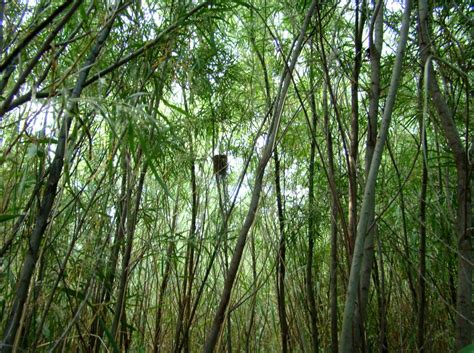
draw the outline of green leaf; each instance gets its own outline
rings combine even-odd
[[[460,350],[458,353],[474,353],[474,344],[471,344],[467,346]]]
[[[174,200],[174,198],[171,194],[166,184],[162,178],[159,175],[156,169],[151,160],[147,158],[148,160],[148,164],[156,180],[163,189],[167,196],[173,200]]]
[[[181,114],[186,116],[189,117],[190,117],[190,114],[188,113],[183,109],[169,102],[163,98],[162,97],[162,101],[165,105],[171,109],[175,110]]]
[[[12,219],[23,216],[22,214],[3,214],[1,215],[0,216],[0,222],[5,222]]]
[[[120,351],[118,347],[117,343],[114,338],[110,331],[106,328],[105,329],[105,333],[112,346],[113,350],[114,353],[120,353]]]
[[[34,139],[34,142],[40,144],[57,144],[58,142],[58,140],[54,138],[46,137],[42,137],[40,138]]]
[[[87,28],[91,27],[89,25],[89,23],[88,18],[85,7],[83,4],[82,6],[80,6],[78,10],[82,20],[83,25]]]

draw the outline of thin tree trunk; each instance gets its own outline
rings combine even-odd
[[[423,153],[421,195],[420,193],[419,234],[420,238],[419,251],[419,259],[418,296],[419,294],[418,302],[417,325],[417,347],[419,353],[423,353],[426,351],[424,333],[425,335],[425,320],[426,298],[426,285],[425,281],[426,275],[426,203],[428,178],[427,159],[427,149],[425,128],[424,123],[421,123],[421,136]]]
[[[385,273],[380,239],[379,239],[376,234],[378,246],[378,251],[381,255],[379,256],[380,264],[374,261],[373,266],[373,275],[376,292],[377,301],[378,307],[379,327],[378,334],[378,351],[381,353],[388,353],[388,346],[386,330],[387,330],[387,304],[388,300],[386,295],[385,282]],[[361,347],[363,352],[368,351],[372,351],[375,349],[371,346],[366,345]],[[378,273],[380,268],[380,274]]]
[[[189,352],[189,331],[184,329],[190,318],[192,288],[194,280],[194,259],[197,219],[198,195],[196,181],[196,176],[195,163],[192,144],[194,143],[190,140],[191,145],[190,150],[192,156],[191,167],[191,191],[192,195],[191,210],[191,223],[189,233],[189,237],[186,250],[185,268],[185,272],[183,290],[184,296],[179,309],[178,317],[176,326],[174,346],[174,353],[180,353],[183,348],[185,353]]]
[[[369,99],[368,129],[366,145],[365,168],[365,175],[368,179],[371,164],[375,149],[377,136],[377,120],[379,112],[380,88],[380,64],[383,41],[383,14],[384,10],[383,1],[379,0],[375,5],[369,33],[369,50],[371,69],[371,87]],[[354,340],[353,345],[356,351],[360,346],[365,347],[365,336],[363,326],[365,319],[369,296],[369,292],[371,275],[374,259],[374,247],[376,227],[374,224],[375,208],[375,204],[373,204],[370,210],[369,219],[368,223],[369,227],[364,246],[364,251],[358,297],[359,295],[358,306],[354,314]]]
[[[189,353],[189,331],[186,327],[190,320],[192,288],[194,280],[194,265],[195,261],[194,257],[195,253],[198,208],[199,198],[196,180],[196,159],[194,149],[193,133],[188,134],[189,143],[189,147],[191,158],[190,170],[191,174],[190,187],[191,185],[191,221],[188,241],[186,247],[186,254],[184,266],[183,297],[180,303],[175,333],[173,352],[178,353],[183,349],[185,353]],[[181,86],[183,94],[183,100],[185,111],[189,114],[189,109],[188,100],[185,87],[187,83],[183,82]]]
[[[471,170],[466,147],[464,147],[454,122],[454,116],[440,90],[437,80],[436,73],[431,62],[432,49],[428,26],[428,5],[426,0],[419,0],[418,7],[419,11],[418,26],[420,41],[420,51],[425,70],[425,77],[427,88],[437,111],[445,137],[454,157],[457,175],[457,197],[456,231],[458,238],[458,272],[456,302],[456,348],[459,350],[472,342],[473,330],[472,295],[473,279],[471,225],[472,227],[471,190],[470,186]]]
[[[172,264],[175,247],[175,243],[172,237],[169,241],[166,256],[166,261],[164,273],[162,281],[160,288],[158,301],[157,306],[157,310],[155,320],[155,329],[153,343],[153,352],[156,353],[162,352],[161,351],[162,346],[160,341],[161,339],[161,335],[163,315],[163,308],[166,290],[169,282],[169,278],[171,274],[172,268]],[[175,203],[173,211],[171,228],[170,232],[173,237],[174,235],[176,229],[178,209],[179,203],[179,199],[177,196]]]
[[[259,200],[262,187],[265,168],[272,154],[275,145],[276,137],[279,128],[282,111],[288,89],[291,83],[292,74],[303,45],[306,32],[309,23],[319,1],[313,0],[306,16],[301,30],[293,51],[290,64],[285,69],[283,74],[279,91],[275,103],[273,118],[268,133],[264,149],[256,170],[254,185],[249,208],[243,225],[240,231],[235,247],[227,276],[224,285],[223,292],[204,346],[203,352],[208,353],[213,353],[220,333],[230,299],[231,293],[240,263],[248,234],[255,218],[258,207]]]
[[[312,347],[312,351],[316,353],[319,352],[319,335],[317,323],[317,313],[316,296],[314,290],[313,270],[314,250],[314,245],[316,233],[315,228],[315,197],[314,193],[315,171],[316,139],[316,132],[317,118],[314,91],[312,91],[310,95],[310,100],[312,117],[311,121],[310,130],[311,139],[309,167],[308,188],[308,244],[306,270],[306,292],[310,324]],[[310,82],[312,88],[313,86],[313,70],[311,65],[310,72]]]
[[[364,194],[358,226],[357,235],[351,267],[344,310],[343,323],[339,351],[346,353],[352,352],[352,337],[353,321],[361,275],[364,247],[367,232],[370,226],[369,222],[371,218],[371,210],[374,209],[376,180],[382,157],[384,146],[387,138],[391,117],[396,95],[401,77],[402,64],[408,36],[411,7],[411,0],[406,0],[405,8],[397,53],[392,73],[391,81],[382,119],[381,128],[378,137],[365,187]]]
[[[413,306],[416,312],[418,307],[418,303],[416,291],[412,271],[410,267],[411,262],[410,257],[408,235],[406,215],[405,199],[401,174],[398,166],[396,162],[395,157],[390,144],[387,145],[389,153],[394,169],[397,179],[400,201],[400,209],[402,218],[403,240],[403,252],[406,260],[405,267],[409,287],[412,297]]]
[[[277,148],[275,147],[273,158],[274,156],[275,178],[275,185],[278,215],[279,235],[279,246],[277,258],[277,295],[278,309],[282,350],[283,353],[287,353],[289,344],[289,335],[286,310],[285,293],[285,283],[286,261],[286,249],[285,226],[285,220],[283,210],[283,205],[280,178],[281,178],[279,157]]]
[[[66,253],[59,267],[59,272],[50,291],[49,297],[42,311],[42,315],[35,331],[35,339],[31,345],[30,343],[30,351],[35,352],[45,323],[47,318],[48,313],[53,303],[55,297],[54,295],[64,275],[68,261],[79,238],[82,228],[87,220],[87,216],[92,208],[94,207],[97,195],[102,186],[102,184],[108,173],[104,173],[100,179],[90,199],[89,203],[80,218],[72,240]],[[113,156],[116,152],[116,149],[114,149]]]
[[[99,294],[96,302],[99,308],[92,323],[90,330],[89,348],[90,352],[99,352],[100,346],[100,340],[103,336],[105,327],[106,315],[107,311],[104,306],[108,304],[112,296],[113,289],[113,285],[115,278],[120,249],[125,233],[125,224],[130,205],[131,193],[131,188],[127,188],[129,172],[129,156],[128,152],[124,152],[122,159],[122,167],[123,171],[121,181],[121,190],[118,202],[116,225],[113,243],[110,252],[105,273],[105,279],[101,289],[99,289]]]
[[[279,246],[277,256],[277,277],[276,281],[278,309],[282,350],[284,353],[288,352],[289,346],[289,331],[286,311],[285,290],[286,256],[285,220],[284,216],[281,190],[280,175],[280,165],[277,147],[275,147],[273,158],[274,156],[275,176],[275,187],[276,191],[279,233]],[[265,61],[265,53],[258,51],[255,43],[253,43],[263,71],[264,76],[266,105],[268,112],[271,108],[271,92],[267,67]],[[247,351],[249,345],[247,343]]]
[[[355,240],[357,232],[357,188],[358,190],[357,175],[358,143],[359,135],[359,107],[358,103],[359,97],[359,78],[362,62],[362,38],[366,15],[366,1],[362,0],[362,4],[360,4],[360,0],[356,0],[355,9],[355,25],[354,30],[355,52],[354,65],[352,70],[351,85],[351,125],[350,142],[348,170],[349,192],[349,218],[348,223],[350,235],[350,245],[349,243],[350,254],[352,255]]]
[[[34,280],[33,284],[31,304],[30,304],[32,308],[31,312],[25,311],[25,317],[22,331],[22,341],[18,343],[21,348],[27,348],[31,346],[31,342],[28,336],[28,332],[30,331],[30,327],[33,323],[33,331],[37,330],[35,326],[37,320],[38,310],[39,305],[38,301],[41,291],[41,283],[43,282],[45,273],[46,265],[46,260],[44,250],[39,257],[39,266],[38,273],[36,281]],[[35,337],[32,338],[35,339]]]
[[[99,33],[97,39],[88,56],[79,75],[71,95],[71,99],[66,110],[61,126],[55,153],[51,166],[49,175],[41,202],[40,210],[31,235],[29,239],[29,244],[19,277],[14,298],[6,324],[1,345],[1,352],[10,352],[20,325],[20,321],[29,290],[31,280],[35,267],[41,244],[56,196],[57,189],[63,168],[64,160],[69,132],[72,122],[73,117],[77,112],[77,103],[76,99],[80,97],[87,77],[92,66],[95,62],[112,28],[117,13],[115,12],[111,16],[107,24]]]
[[[322,63],[324,75],[324,80],[334,113],[341,139],[345,161],[348,166],[350,164],[346,133],[341,120],[341,115],[339,111],[339,106],[337,103],[337,97],[331,84],[331,73],[329,67],[329,63],[326,54],[323,21],[323,15],[322,17],[320,6],[318,6],[316,11],[319,52]],[[351,238],[350,229],[346,220],[346,216],[339,199],[337,195],[337,188],[334,182],[331,178],[327,178],[330,185],[331,192],[337,201],[338,202],[338,206],[339,217],[342,227],[341,226],[343,236],[346,255],[347,259],[350,259],[352,252],[350,248]]]
[[[141,171],[136,193],[134,209],[133,208],[132,213],[127,219],[127,235],[125,251],[122,260],[122,268],[120,278],[118,296],[115,308],[111,332],[112,338],[121,337],[118,333],[119,329],[119,323],[122,322],[125,309],[127,285],[130,271],[130,262],[133,245],[133,241],[138,215],[144,183],[148,165],[146,161],[145,161]],[[121,329],[125,330],[124,324]],[[129,189],[133,186],[129,184]],[[141,154],[139,150],[138,154]],[[137,158],[138,161],[141,158]],[[132,180],[131,176],[129,180]]]
[[[418,274],[417,309],[416,317],[417,323],[417,351],[422,353],[426,351],[425,342],[425,321],[426,299],[426,284],[425,280],[426,276],[426,204],[428,180],[428,168],[427,159],[428,155],[426,133],[426,124],[429,118],[428,111],[428,102],[426,88],[427,82],[424,81],[424,68],[421,67],[420,77],[418,81],[418,103],[419,121],[420,141],[422,153],[422,168],[421,191],[419,201],[419,238],[419,263]]]
[[[331,192],[331,236],[330,241],[331,245],[330,256],[330,302],[331,324],[331,353],[338,353],[338,325],[337,321],[338,317],[337,304],[337,271],[338,259],[337,252],[338,230],[337,226],[338,210],[338,201],[336,193]],[[325,83],[323,90],[323,98],[324,122],[327,144],[328,170],[328,177],[335,186],[335,180],[334,157],[332,135],[329,123],[329,115],[327,103],[327,88]]]
[[[254,335],[252,335],[253,330],[255,325],[256,307],[257,295],[257,291],[255,290],[252,296],[251,309],[250,308],[251,314],[248,327],[245,348],[245,353],[249,353],[253,352],[251,344],[254,342]],[[257,264],[255,244],[255,238],[252,237],[250,247],[251,247],[252,269],[252,276],[253,284],[256,289],[257,286],[257,267],[256,269]]]

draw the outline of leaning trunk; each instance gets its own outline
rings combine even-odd
[[[406,7],[404,12],[399,44],[395,61],[392,73],[391,81],[382,119],[381,128],[379,133],[365,187],[363,199],[358,226],[357,235],[352,261],[344,311],[342,333],[341,331],[340,351],[345,353],[353,351],[352,341],[353,321],[359,285],[360,285],[361,272],[366,235],[370,225],[371,211],[374,207],[375,203],[375,192],[376,180],[379,168],[381,164],[383,150],[386,142],[396,95],[401,77],[401,71],[404,54],[408,37],[408,33],[411,7],[411,0],[407,0]]]
[[[56,150],[50,169],[49,175],[40,205],[40,210],[31,235],[29,239],[29,246],[20,273],[12,306],[11,306],[3,336],[1,352],[9,352],[12,350],[14,341],[18,331],[25,303],[28,295],[31,279],[35,269],[40,247],[51,213],[54,202],[56,198],[58,186],[63,168],[68,137],[73,118],[78,109],[77,100],[81,94],[88,75],[91,68],[95,62],[112,28],[117,13],[113,13],[106,26],[100,32],[79,75],[71,95],[70,103],[67,108],[61,124]]]
[[[419,0],[419,27],[420,50],[425,70],[425,77],[427,89],[437,111],[445,137],[454,156],[457,175],[457,196],[456,231],[458,238],[458,273],[456,299],[456,348],[459,350],[472,343],[473,326],[472,299],[472,276],[473,272],[472,259],[471,229],[472,223],[471,194],[470,186],[471,168],[468,157],[467,148],[464,147],[454,122],[454,115],[440,90],[437,80],[436,73],[431,62],[432,54],[431,41],[428,28],[428,5],[426,0]]]
[[[214,352],[220,333],[230,299],[231,293],[241,260],[249,231],[254,221],[256,214],[263,184],[263,177],[267,163],[271,157],[276,141],[276,136],[279,129],[282,112],[287,93],[292,80],[292,74],[303,46],[307,28],[317,5],[318,1],[314,0],[311,4],[306,16],[298,38],[293,50],[289,66],[285,67],[276,101],[272,120],[269,128],[268,135],[262,155],[259,161],[255,175],[255,180],[249,208],[235,246],[227,275],[224,284],[223,292],[204,346],[203,352],[208,353]]]

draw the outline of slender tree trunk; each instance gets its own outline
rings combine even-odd
[[[285,226],[285,222],[280,179],[281,177],[279,156],[276,146],[273,156],[274,157],[275,177],[275,185],[278,215],[279,235],[280,240],[277,258],[277,298],[281,340],[283,353],[287,353],[289,344],[289,335],[286,310],[285,293],[285,283],[286,261],[286,249]]]
[[[161,337],[163,314],[163,308],[165,296],[169,280],[171,274],[172,268],[173,257],[175,249],[175,244],[174,239],[170,239],[167,250],[166,257],[166,261],[164,273],[162,281],[160,288],[156,314],[155,319],[155,329],[153,343],[153,352],[157,353],[161,352],[162,345],[160,341]],[[177,217],[178,213],[179,202],[179,198],[177,197],[173,210],[171,230],[170,231],[173,237],[176,230]]]
[[[99,33],[95,43],[92,48],[83,66],[71,95],[71,99],[61,124],[60,131],[54,157],[50,169],[49,175],[41,202],[40,210],[31,235],[29,239],[29,244],[19,277],[14,298],[6,324],[1,345],[1,352],[10,352],[20,325],[20,321],[29,290],[30,283],[35,269],[36,263],[44,233],[51,213],[63,167],[67,144],[68,137],[73,118],[78,109],[76,99],[80,97],[89,72],[107,39],[117,15],[117,13],[113,13],[106,26]]]
[[[255,290],[252,296],[251,309],[250,308],[251,314],[248,327],[245,348],[245,352],[248,353],[254,352],[255,348],[252,351],[252,344],[254,341],[254,336],[252,334],[255,324],[256,309],[257,293]],[[257,285],[257,264],[255,242],[255,238],[252,237],[250,247],[251,247],[252,267],[252,276],[253,284],[256,289]]]
[[[198,204],[198,194],[196,180],[195,162],[193,152],[193,147],[190,148],[193,160],[191,162],[191,191],[192,195],[191,210],[191,223],[189,233],[189,238],[186,250],[185,268],[185,272],[183,289],[184,297],[180,306],[175,334],[174,351],[176,353],[180,353],[183,348],[185,353],[189,352],[189,330],[185,329],[186,324],[189,323],[190,318],[191,302],[192,288],[194,280],[194,259],[195,247]],[[194,144],[190,139],[191,145]]]
[[[105,279],[101,289],[99,289],[99,294],[96,303],[99,309],[96,314],[90,329],[89,352],[99,352],[101,344],[100,340],[103,336],[105,327],[106,316],[107,310],[103,307],[108,304],[112,296],[113,288],[117,267],[117,265],[120,249],[124,239],[127,214],[129,214],[129,210],[131,195],[131,188],[127,187],[129,172],[129,161],[130,157],[128,152],[124,152],[122,159],[122,167],[121,190],[118,202],[116,225],[114,237],[105,273]]]
[[[473,332],[472,293],[473,289],[472,240],[472,228],[471,190],[470,186],[471,168],[467,154],[468,148],[464,147],[454,122],[454,115],[444,98],[438,85],[436,73],[431,62],[432,49],[428,26],[428,5],[426,0],[419,0],[418,7],[419,11],[418,26],[420,41],[420,51],[425,70],[425,77],[427,88],[438,114],[444,134],[454,157],[457,175],[457,196],[456,231],[458,238],[458,272],[456,302],[456,348],[459,350],[472,342]]]
[[[28,336],[28,332],[30,331],[30,326],[33,325],[33,333],[36,329],[36,323],[37,319],[39,302],[38,301],[41,291],[41,285],[43,282],[45,273],[46,265],[46,261],[45,255],[43,251],[39,258],[39,264],[38,275],[36,280],[33,285],[31,304],[32,308],[31,312],[26,312],[22,333],[22,340],[20,343],[20,347],[25,348],[30,347],[32,342]],[[33,336],[33,341],[35,338]]]
[[[175,332],[174,346],[173,349],[174,353],[179,353],[183,348],[185,353],[189,353],[189,332],[186,328],[189,323],[190,326],[191,300],[194,278],[194,271],[196,239],[197,223],[199,197],[197,188],[196,175],[196,161],[193,136],[193,132],[188,134],[189,143],[189,147],[191,158],[190,168],[191,176],[190,184],[191,188],[191,221],[188,241],[186,247],[186,254],[184,267],[183,294],[183,298],[180,304]],[[181,86],[183,94],[183,102],[186,113],[190,114],[187,94],[186,93],[186,83],[182,81]]]
[[[380,64],[383,41],[383,14],[384,10],[383,1],[380,0],[375,4],[369,34],[369,50],[371,69],[371,87],[369,99],[368,129],[366,145],[365,168],[365,176],[368,177],[375,149],[377,136],[377,120],[379,112],[380,90]],[[371,273],[374,261],[374,247],[376,227],[374,223],[375,215],[375,203],[370,207],[369,220],[369,227],[364,246],[364,251],[358,297],[359,295],[358,306],[354,314],[354,340],[353,345],[356,351],[360,346],[365,347],[365,336],[363,326],[365,319],[369,296]]]
[[[227,182],[225,174],[221,179],[222,183],[222,193],[223,197],[222,204],[222,220],[224,223],[223,227],[224,243],[224,264],[226,272],[226,277],[229,270],[229,234],[227,221],[228,207],[228,198]],[[226,319],[226,336],[227,352],[232,353],[232,323],[231,312],[227,312]]]
[[[339,111],[339,106],[337,102],[337,97],[331,84],[331,74],[325,48],[325,43],[323,21],[323,17],[321,13],[321,6],[317,6],[316,13],[317,20],[316,22],[317,26],[319,55],[321,59],[324,73],[324,80],[333,110],[335,119],[337,123],[338,132],[340,133],[344,156],[347,165],[350,165],[346,133],[341,120],[341,115]],[[346,256],[350,260],[352,251],[350,250],[351,236],[349,226],[346,220],[346,216],[339,199],[336,185],[331,178],[327,178],[330,185],[331,192],[338,203],[339,220],[340,220]]]
[[[381,253],[380,239],[376,237],[378,244],[378,250],[381,255],[378,257],[380,262],[379,264],[374,260],[373,267],[373,275],[376,292],[377,301],[378,307],[379,329],[377,334],[378,336],[378,352],[383,353],[387,353],[388,349],[387,334],[386,335],[387,327],[387,309],[386,311],[388,301],[386,293],[385,284],[385,273],[382,254]],[[374,347],[366,345],[361,347],[363,352],[368,351],[374,351]]]
[[[366,15],[366,1],[362,0],[362,5],[359,0],[356,0],[354,36],[355,42],[355,52],[354,65],[352,70],[351,85],[351,127],[350,142],[348,170],[349,190],[349,218],[348,222],[350,235],[350,241],[349,248],[352,255],[357,231],[357,188],[358,190],[357,175],[358,143],[359,135],[359,107],[358,103],[359,97],[359,78],[362,62],[362,38]]]
[[[375,190],[377,174],[381,163],[382,155],[387,136],[396,95],[401,77],[402,64],[408,36],[411,7],[411,0],[406,0],[405,8],[397,53],[392,73],[391,81],[387,98],[382,119],[381,127],[375,148],[365,188],[358,226],[357,235],[352,261],[344,311],[342,330],[339,351],[346,353],[352,352],[353,348],[352,343],[352,339],[353,321],[361,275],[361,269],[363,260],[364,246],[366,235],[370,225],[371,211],[374,207],[375,201]]]
[[[337,253],[338,231],[337,225],[338,211],[338,199],[335,192],[331,192],[331,236],[330,240],[331,244],[330,257],[330,302],[331,324],[331,353],[338,353],[338,329],[337,290],[337,272],[338,258]],[[335,186],[335,179],[334,158],[332,134],[329,124],[329,115],[327,103],[327,88],[324,84],[323,91],[324,122],[327,145],[328,171],[328,177]]]
[[[406,260],[405,268],[409,287],[412,297],[413,306],[416,312],[417,311],[418,305],[417,295],[414,282],[412,271],[410,267],[411,261],[410,256],[407,223],[406,217],[405,194],[403,188],[402,177],[393,152],[390,144],[387,145],[389,153],[394,169],[396,175],[399,192],[401,217],[402,219],[403,241],[403,254]]]
[[[417,346],[418,352],[422,353],[426,351],[425,340],[425,321],[426,299],[426,284],[425,280],[426,276],[426,204],[428,181],[428,167],[427,160],[428,154],[426,132],[426,124],[429,117],[428,112],[428,98],[426,90],[427,84],[424,80],[424,67],[421,67],[420,77],[418,81],[418,101],[419,121],[420,141],[422,153],[422,170],[421,189],[419,201],[420,208],[419,219],[419,259],[418,280],[417,303],[418,301],[417,312]]]
[[[35,353],[45,324],[48,317],[48,314],[55,298],[55,294],[61,281],[64,280],[64,276],[68,262],[73,252],[75,246],[80,236],[83,227],[87,221],[87,217],[92,208],[96,206],[97,196],[103,185],[103,181],[105,180],[108,173],[104,172],[98,183],[90,200],[79,221],[72,240],[59,268],[59,272],[53,284],[47,301],[42,312],[41,321],[40,319],[35,332],[35,339],[30,346],[30,352]],[[91,351],[90,346],[84,345],[84,349]],[[115,155],[117,146],[115,147],[112,155]]]
[[[421,193],[420,193],[419,234],[420,239],[419,250],[419,259],[418,296],[419,294],[418,302],[417,325],[417,347],[419,353],[425,353],[425,320],[426,298],[426,285],[425,281],[426,275],[426,203],[428,179],[427,158],[427,148],[425,128],[424,123],[421,123],[420,126],[422,146],[423,152]]]
[[[279,246],[277,256],[277,277],[276,281],[278,309],[282,350],[284,353],[288,352],[289,346],[289,331],[286,311],[285,290],[286,256],[285,218],[284,217],[280,178],[280,169],[279,156],[276,146],[273,154],[275,166],[275,187],[276,191],[279,233]],[[265,61],[265,52],[258,51],[255,43],[253,43],[263,71],[266,96],[266,107],[269,112],[271,108],[271,92],[268,72]],[[249,344],[247,344],[247,351],[249,348]],[[250,342],[249,338],[246,342]]]
[[[443,200],[439,203],[439,207],[447,209],[449,200],[449,185],[445,185],[445,180],[449,180],[449,172],[446,167],[443,167],[442,163],[444,154],[442,150],[442,146],[440,145],[438,129],[434,131],[434,139],[436,154],[436,165],[437,193],[442,196]],[[448,257],[447,262],[449,293],[449,303],[452,307],[456,306],[456,286],[455,282],[456,272],[456,268],[455,261],[453,261],[452,257]],[[449,219],[446,217],[442,217],[439,221],[439,234],[449,247],[455,247],[455,243],[454,243],[450,233]],[[450,313],[452,324],[456,325],[454,316]],[[427,106],[427,97],[426,95],[424,104]]]
[[[278,95],[275,101],[275,106],[272,119],[264,149],[256,170],[254,185],[249,208],[243,225],[240,231],[235,247],[227,276],[225,280],[220,302],[217,309],[202,352],[209,353],[213,353],[217,343],[230,299],[231,293],[240,263],[248,234],[255,218],[258,207],[263,181],[263,177],[267,163],[271,157],[276,141],[276,136],[279,129],[281,115],[287,92],[291,82],[292,74],[303,45],[307,28],[314,12],[318,1],[314,0],[311,4],[306,16],[301,30],[293,51],[290,64],[284,70]]]
[[[312,347],[312,351],[316,353],[319,352],[319,335],[317,323],[317,314],[316,295],[314,291],[313,269],[314,253],[314,245],[316,233],[315,226],[315,219],[316,217],[314,187],[315,180],[315,166],[316,144],[316,132],[317,118],[314,91],[312,91],[310,95],[310,99],[312,118],[311,125],[309,126],[311,139],[309,167],[308,188],[308,244],[306,270],[306,293],[309,312],[310,324]],[[313,87],[313,79],[314,73],[311,65],[310,72],[310,79],[311,87]]]
[[[223,253],[221,254],[223,257],[224,273],[224,277],[226,277],[228,273],[229,269],[229,242],[228,235],[229,237],[228,222],[228,201],[227,182],[226,177],[227,169],[222,175],[220,171],[215,173],[216,183],[218,191],[219,197],[219,204],[221,215],[221,225],[219,226],[221,230],[221,234],[223,237]],[[230,353],[232,352],[232,326],[231,313],[227,311],[226,316],[226,342],[227,352]]]
[[[118,333],[120,322],[125,318],[124,314],[125,310],[126,297],[126,293],[130,270],[130,262],[133,245],[133,241],[138,215],[145,178],[147,170],[147,162],[145,161],[140,174],[138,185],[136,191],[134,208],[131,214],[127,219],[127,236],[124,254],[122,260],[122,268],[120,278],[118,296],[115,308],[111,332],[111,336],[114,338],[122,336]],[[125,330],[125,326],[122,324],[122,330]],[[129,184],[129,188],[133,187]],[[139,150],[138,154],[141,154]],[[138,161],[141,158],[137,158]],[[132,180],[131,176],[129,180]]]

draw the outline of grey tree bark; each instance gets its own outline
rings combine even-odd
[[[457,196],[456,232],[458,236],[458,272],[456,298],[456,348],[459,350],[472,343],[473,333],[472,292],[473,288],[472,221],[471,192],[470,182],[472,170],[469,160],[467,144],[463,145],[454,121],[454,114],[444,98],[437,81],[436,72],[431,62],[433,53],[428,24],[428,4],[426,0],[419,0],[418,5],[419,16],[418,25],[421,57],[426,71],[425,78],[429,93],[437,112],[445,138],[453,154],[455,162],[457,175]]]
[[[368,177],[377,139],[377,119],[379,112],[380,88],[380,64],[383,41],[383,14],[384,10],[383,1],[379,0],[375,6],[369,33],[369,49],[371,72],[371,84],[368,119],[368,128],[366,145],[365,168],[365,176]],[[375,215],[375,204],[373,204],[370,210],[369,221],[369,229],[365,240],[364,251],[359,290],[358,306],[354,313],[354,348],[357,350],[360,346],[364,347],[364,333],[363,324],[365,320],[367,304],[368,304],[370,282],[372,269],[374,260],[374,248],[376,227],[374,223]]]
[[[357,294],[361,276],[361,270],[363,259],[364,245],[369,225],[371,211],[374,207],[375,203],[375,189],[377,176],[381,162],[384,147],[387,139],[388,131],[390,125],[392,112],[401,77],[402,63],[407,42],[411,9],[411,0],[406,0],[401,31],[396,57],[392,73],[390,86],[385,105],[380,129],[365,187],[357,230],[357,236],[354,249],[344,310],[343,320],[339,350],[344,353],[353,351],[352,340],[352,335],[354,312],[356,305]]]

